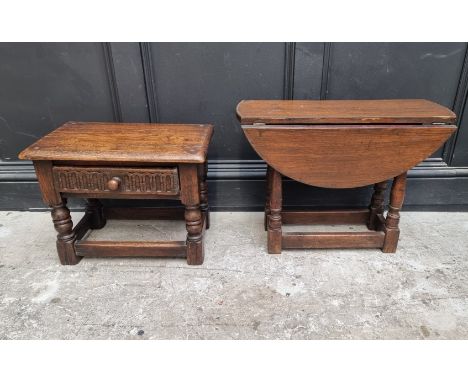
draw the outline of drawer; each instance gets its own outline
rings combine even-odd
[[[96,194],[101,196],[116,197],[128,195],[145,196],[145,195],[164,196],[173,196],[179,194],[179,180],[177,167],[139,168],[116,168],[94,167],[53,166],[53,174],[55,186],[58,191],[64,193],[75,193]]]

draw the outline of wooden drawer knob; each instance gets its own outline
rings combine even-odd
[[[120,186],[121,182],[121,179],[118,177],[114,177],[108,181],[107,186],[109,190],[114,191],[118,190]]]

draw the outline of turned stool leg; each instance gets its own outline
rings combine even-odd
[[[195,205],[191,206],[185,206],[185,212],[186,228],[188,233],[187,238],[187,263],[190,265],[201,265],[204,260],[204,256],[202,236],[203,225],[202,220],[202,213],[199,205]]]
[[[208,200],[207,176],[207,162],[203,163],[205,164],[200,164],[198,168],[199,185],[200,191],[200,207],[203,215],[203,219],[205,223],[205,228],[209,230],[210,224],[210,214]]]
[[[269,199],[268,231],[268,253],[273,254],[277,254],[281,253],[282,245],[282,224],[281,220],[282,198],[282,178],[280,173],[273,169],[271,169],[271,191]]]
[[[388,180],[374,184],[374,190],[369,208],[369,212],[368,227],[371,230],[376,230],[378,218],[378,216],[384,214],[384,207],[385,189],[386,191]]]
[[[51,213],[55,229],[58,233],[57,238],[57,249],[60,261],[62,265],[76,265],[82,258],[76,255],[74,244],[76,238],[73,230],[73,224],[69,210],[66,206],[66,199],[63,199],[61,204],[53,205]]]
[[[264,228],[266,232],[268,228],[268,217],[270,213],[270,196],[271,192],[272,174],[272,168],[268,165],[267,164],[266,177],[266,199],[265,203],[264,222]]]
[[[181,187],[181,201],[185,206],[185,217],[187,233],[186,248],[187,263],[190,265],[201,265],[204,260],[203,237],[203,221],[202,212],[200,206],[200,192],[199,187],[200,183],[198,166],[194,164],[185,164],[179,166],[179,175]]]
[[[394,178],[391,189],[389,209],[387,215],[385,222],[385,237],[382,251],[385,253],[392,253],[396,252],[400,231],[398,226],[400,218],[400,210],[403,204],[405,194],[406,182],[406,173],[404,173]]]
[[[66,206],[67,200],[55,189],[54,185],[53,172],[52,173],[53,166],[51,161],[35,161],[33,162],[44,202],[52,208],[51,214],[55,228],[57,232],[57,240],[56,245],[60,261],[62,265],[76,265],[82,258],[76,255],[74,244],[76,237],[73,231],[73,224],[69,210]]]
[[[90,229],[100,229],[104,227],[106,223],[106,217],[105,219],[102,203],[97,199],[87,199],[86,210],[85,208],[85,213],[91,215],[90,224]]]

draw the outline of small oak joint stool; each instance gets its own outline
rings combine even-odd
[[[268,232],[268,252],[274,254],[281,253],[282,249],[297,248],[381,248],[383,252],[392,253],[396,251],[399,237],[399,219],[405,193],[407,171],[438,149],[456,130],[454,112],[440,105],[426,100],[404,100],[282,101],[252,101],[239,102],[237,113],[247,138],[260,157],[267,162],[267,191],[265,209],[265,228]],[[369,208],[353,210],[303,211],[282,211],[282,176],[313,186],[328,188],[349,188],[375,185]],[[282,233],[282,224],[329,224],[366,224],[369,230],[361,232]],[[385,191],[389,179],[393,179],[388,212],[384,217]]]
[[[204,259],[203,240],[203,228],[209,228],[209,212],[206,179],[207,171],[206,155],[213,131],[212,125],[190,125],[68,122],[36,142],[21,153],[18,158],[33,160],[44,202],[52,208],[52,218],[57,233],[57,249],[60,261],[64,265],[78,264],[82,257],[134,256],[155,257],[186,257],[189,265],[201,265]],[[83,239],[89,230],[104,228],[107,219],[151,219],[155,218],[174,219],[186,219],[187,241],[95,241]],[[98,199],[176,199],[182,202],[184,209],[144,208],[104,208]],[[84,216],[74,228],[67,204],[68,197],[88,198]]]

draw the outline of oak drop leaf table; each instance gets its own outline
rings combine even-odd
[[[43,199],[52,209],[52,218],[57,233],[57,249],[61,264],[75,265],[85,256],[125,256],[186,257],[189,265],[203,264],[203,229],[209,227],[209,216],[206,181],[206,156],[213,129],[212,125],[167,124],[99,123],[68,122],[42,138],[19,154],[19,158],[33,160]],[[100,241],[82,240],[90,229],[99,229],[105,226],[106,219],[150,219],[159,217],[186,219],[187,241]],[[167,209],[151,208],[104,208],[99,200],[103,198],[112,199],[179,199],[185,207],[182,213]],[[84,217],[74,228],[67,204],[68,197],[79,197],[88,199]]]
[[[268,252],[275,254],[286,248],[381,248],[383,252],[392,253],[396,251],[399,235],[399,213],[404,199],[407,171],[438,149],[456,130],[454,112],[440,105],[426,100],[328,100],[324,101],[306,100],[251,100],[239,102],[237,113],[248,140],[257,153],[267,164],[267,194],[265,208],[265,228],[268,232]],[[349,188],[374,185],[374,191],[369,208],[353,210],[301,211],[282,211],[282,175],[311,186],[330,188]],[[328,223],[354,224],[365,223],[370,230],[361,232],[282,233],[282,224],[324,224]],[[392,180],[388,213],[384,217],[385,192],[388,182]]]

